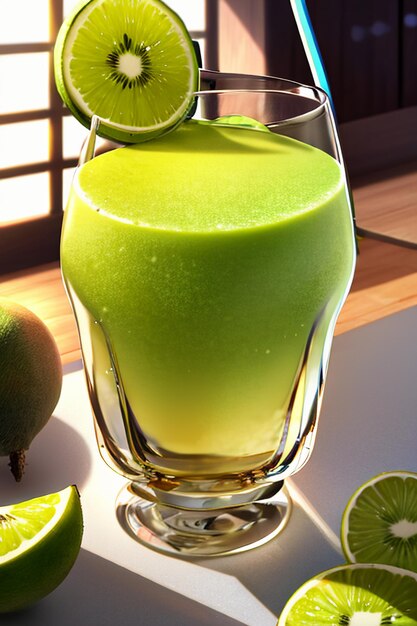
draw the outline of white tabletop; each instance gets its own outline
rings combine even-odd
[[[88,398],[80,365],[75,363],[65,376],[61,399],[52,419],[35,440],[27,456],[27,470],[21,484],[15,484],[3,458],[0,469],[0,503],[7,504],[61,489],[75,482],[81,493],[85,526],[82,550],[72,571],[59,588],[35,606],[9,617],[7,624],[38,626],[83,624],[102,626],[115,624],[165,626],[225,625],[275,626],[277,617],[286,600],[299,585],[315,573],[344,562],[338,538],[341,515],[348,498],[360,484],[381,471],[401,469],[417,472],[417,307],[337,337],[334,343],[315,449],[306,467],[287,483],[295,504],[289,524],[277,538],[255,550],[235,556],[186,562],[159,554],[134,542],[119,526],[114,513],[114,502],[125,481],[109,469],[101,459],[97,450]]]

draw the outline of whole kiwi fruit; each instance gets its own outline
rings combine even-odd
[[[11,470],[17,482],[21,480],[25,465],[25,453],[34,438],[48,421],[59,399],[62,385],[62,368],[60,356],[55,340],[43,321],[28,309],[16,303],[0,298],[0,456],[9,456]]]

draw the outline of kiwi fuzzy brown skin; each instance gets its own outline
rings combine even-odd
[[[0,298],[0,456],[9,456],[11,470],[17,481],[21,480],[24,471],[25,453],[34,438],[47,423],[59,399],[62,385],[62,366],[59,352],[54,339],[44,323],[33,313],[24,307]]]
[[[63,52],[69,31],[73,23],[92,0],[81,0],[64,22],[58,34],[54,49],[54,67],[55,81],[58,92],[66,106],[77,120],[84,126],[89,129],[91,125],[91,117],[77,107],[67,92],[64,75],[64,61]],[[106,122],[101,122],[97,130],[97,134],[105,139],[119,142],[123,144],[147,142],[161,136],[161,129],[155,129],[147,131],[143,129],[137,132],[131,132],[119,129]],[[117,52],[140,49],[144,46],[142,42],[133,42],[126,32],[122,41],[117,43],[115,48],[109,49],[107,57],[107,63],[111,67]],[[187,110],[179,120],[168,129],[164,131],[173,130],[185,120],[195,104],[195,99],[193,98]],[[194,53],[195,91],[198,91],[199,83],[199,73],[197,59]],[[123,83],[123,78],[114,71],[115,75],[111,77],[113,81]],[[189,38],[191,48],[195,50],[188,32],[184,26],[184,36]],[[175,14],[165,3],[159,0],[160,4],[165,6],[170,13]],[[151,71],[147,66],[145,54],[144,62],[146,72]],[[125,87],[133,87],[132,81],[128,81]]]

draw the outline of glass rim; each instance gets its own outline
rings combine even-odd
[[[259,88],[240,88],[204,89],[193,92],[193,96],[197,98],[204,98],[211,95],[225,95],[248,94],[271,95],[295,97],[301,97],[318,105],[310,111],[265,124],[268,127],[277,127],[285,125],[304,123],[312,120],[318,117],[328,110],[329,98],[325,91],[320,88],[299,84],[295,88],[287,90],[283,89]],[[282,81],[294,84],[294,82],[276,78],[276,80]],[[316,95],[316,98],[309,96],[308,92]],[[252,75],[241,75],[250,78]],[[274,77],[263,77],[265,78],[274,79]],[[253,78],[261,78],[254,75]]]

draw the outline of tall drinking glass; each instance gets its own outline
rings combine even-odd
[[[241,551],[261,544],[276,535],[289,518],[290,502],[282,482],[304,466],[312,449],[335,323],[351,283],[355,259],[354,230],[345,173],[332,114],[326,95],[321,90],[278,79],[203,71],[196,116],[162,139],[130,147],[107,146],[105,154],[93,155],[94,128],[73,182],[62,234],[62,272],[78,325],[86,377],[100,452],[107,463],[130,481],[120,494],[116,512],[124,527],[141,542],[163,552],[188,556],[217,555]]]

